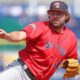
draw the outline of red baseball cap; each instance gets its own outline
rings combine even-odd
[[[68,6],[65,2],[59,1],[55,1],[50,4],[50,9],[47,11],[48,13],[55,10],[59,11],[67,13],[66,12],[68,13]]]

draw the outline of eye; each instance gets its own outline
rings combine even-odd
[[[52,16],[61,17],[65,15],[63,12],[50,12],[49,15]]]
[[[56,13],[57,16],[62,16],[64,14],[62,13]]]

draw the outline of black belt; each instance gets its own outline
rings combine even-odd
[[[24,70],[28,76],[31,80],[35,80],[35,77],[34,76],[26,65],[21,59],[18,59],[18,61],[22,66],[24,69]]]

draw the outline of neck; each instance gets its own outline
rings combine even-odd
[[[58,33],[63,33],[64,31],[64,23],[62,26],[54,27],[50,22],[50,25],[54,31],[56,31]]]
[[[64,28],[65,27],[57,28],[52,27],[54,31],[56,31],[58,33],[63,33],[64,31],[63,32]]]

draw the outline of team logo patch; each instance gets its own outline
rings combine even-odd
[[[60,2],[55,2],[53,6],[56,8],[59,8],[60,6]]]
[[[36,29],[36,25],[34,24],[28,24],[34,29]]]

